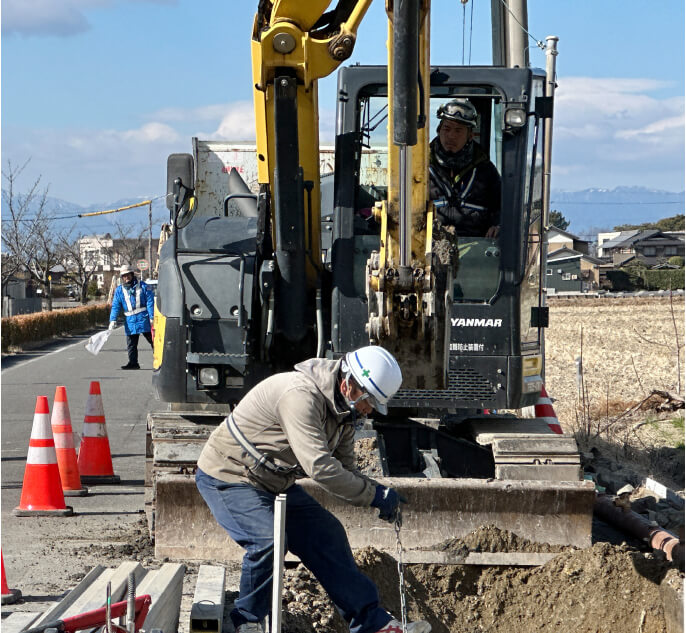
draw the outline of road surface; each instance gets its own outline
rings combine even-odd
[[[127,362],[125,333],[121,326],[112,334],[100,354],[94,356],[85,350],[87,336],[75,336],[55,342],[42,349],[3,358],[1,375],[2,551],[9,585],[22,591],[25,600],[22,609],[42,611],[41,603],[52,600],[74,586],[94,564],[112,565],[88,554],[104,544],[129,541],[143,521],[146,417],[148,410],[164,407],[154,399],[151,384],[152,353],[147,342],[141,337],[139,348],[139,360],[142,370],[125,372],[119,367]],[[81,433],[90,384],[94,379],[100,382],[114,472],[122,479],[118,485],[88,486],[92,494],[86,497],[66,497],[66,501],[75,511],[74,517],[14,517],[11,512],[19,503],[36,399],[40,395],[48,396],[51,410],[57,385],[66,386],[73,430]]]

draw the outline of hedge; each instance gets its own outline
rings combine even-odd
[[[684,269],[649,270],[637,267],[628,267],[623,269],[607,271],[606,276],[612,285],[612,290],[618,291],[649,290],[670,290],[683,289],[685,285],[684,280]]]
[[[106,302],[62,310],[47,311],[2,318],[0,331],[2,352],[6,352],[13,348],[20,348],[25,345],[45,340],[56,336],[86,331],[107,323],[109,318],[110,306]]]

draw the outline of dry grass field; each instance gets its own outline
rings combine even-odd
[[[653,389],[676,392],[678,387],[677,356],[677,344],[680,348],[681,369],[683,377],[684,303],[682,298],[675,296],[671,308],[669,298],[592,299],[574,300],[556,299],[550,302],[550,326],[546,332],[546,384],[549,394],[556,399],[555,408],[562,425],[571,431],[577,423],[577,412],[580,405],[576,359],[582,359],[584,388],[593,417],[617,414],[646,397]],[[682,376],[681,394],[684,388]]]
[[[585,299],[555,299],[550,302],[550,326],[546,333],[546,387],[554,402],[554,408],[565,432],[575,433],[583,449],[601,444],[618,458],[642,461],[644,467],[677,481],[684,481],[674,470],[682,470],[684,439],[684,409],[665,406],[665,399],[658,396],[645,400],[653,390],[684,394],[684,298],[675,296],[671,305],[669,298]],[[582,392],[577,371],[577,358],[583,367]],[[680,386],[677,356],[678,348],[681,374]],[[679,460],[676,465],[666,464],[674,459]]]

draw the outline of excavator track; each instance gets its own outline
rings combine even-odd
[[[409,476],[387,476],[392,456],[384,445],[383,437],[368,429],[358,432],[359,439],[377,438],[380,449],[375,479],[400,491],[409,500],[403,515],[404,542],[414,559],[431,561],[431,548],[449,539],[461,538],[480,526],[493,525],[536,542],[583,547],[590,546],[591,524],[595,492],[592,482],[581,481],[578,451],[573,437],[556,435],[536,420],[520,420],[515,425],[509,420],[479,420],[469,424],[479,450],[488,445],[492,449],[496,477],[483,478],[442,476],[440,450],[420,450],[426,468]],[[149,414],[146,482],[149,492],[147,510],[157,558],[201,560],[236,561],[242,558],[243,550],[230,539],[212,517],[195,486],[194,473],[198,456],[206,439],[223,417],[215,413],[166,412]],[[309,493],[338,517],[346,529],[353,549],[369,546],[391,553],[396,552],[395,530],[378,519],[373,509],[353,507],[328,494],[310,479],[299,482]]]

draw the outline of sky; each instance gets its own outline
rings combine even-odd
[[[18,184],[20,191],[39,177],[51,196],[83,205],[164,194],[166,186],[166,157],[173,152],[191,152],[191,138],[254,141],[250,39],[257,1],[200,0],[2,0],[1,77],[2,170],[28,162]],[[529,0],[529,31],[536,41],[559,35],[552,178],[552,189],[572,191],[598,187],[639,186],[670,191],[684,190],[684,1],[671,0],[649,3],[637,0]],[[439,64],[491,64],[490,1],[432,0],[431,60]],[[353,57],[345,63],[384,64],[386,57],[386,19],[383,0],[375,0],[359,30]],[[335,75],[319,81],[321,143],[334,141]],[[531,38],[530,65],[545,68],[545,55]]]

